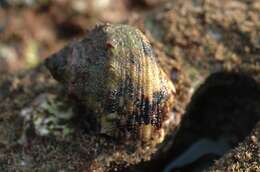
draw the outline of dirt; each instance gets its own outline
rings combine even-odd
[[[251,171],[256,171],[258,172],[260,170],[259,166],[260,162],[260,155],[259,150],[260,152],[259,137],[259,132],[260,130],[259,125],[259,121],[255,126],[254,130],[251,133],[248,137],[233,150],[228,153],[214,164],[215,165],[208,170],[211,171],[246,171],[244,170]]]
[[[184,114],[178,134],[169,136],[152,157],[146,157],[146,162],[136,164],[138,156],[132,156],[125,160],[130,164],[119,164],[124,156],[109,156],[115,163],[110,165],[105,171],[162,171],[169,163],[202,138],[214,140],[225,138],[231,148],[225,155],[212,157],[207,155],[179,169],[181,171],[260,171],[259,142],[259,108],[258,103],[260,99],[259,85],[260,79],[259,71],[260,37],[260,3],[256,0],[250,1],[228,0],[211,1],[207,0],[185,1],[177,0],[155,5],[150,1],[144,1],[130,5],[125,0],[118,11],[123,16],[102,20],[113,22],[125,22],[142,30],[151,42],[159,59],[160,64],[176,86],[177,98],[174,113]],[[71,39],[79,38],[86,33],[86,29],[92,27],[104,17],[111,13],[111,8],[107,8],[108,12],[87,14],[70,9],[70,4],[53,3],[31,7],[18,6],[12,7],[0,11],[0,17],[5,18],[4,31],[0,31],[0,58],[1,71],[0,80],[0,171],[7,171],[88,171],[91,162],[93,169],[104,170],[103,165],[93,163],[90,158],[95,156],[95,139],[81,133],[76,133],[75,138],[69,141],[58,141],[51,137],[41,137],[34,135],[28,143],[18,143],[23,133],[23,119],[20,115],[21,109],[28,106],[38,96],[46,92],[59,92],[61,88],[51,77],[46,68],[41,65],[35,68],[43,59],[60,48]],[[28,63],[28,52],[36,52],[37,62]],[[2,53],[1,49],[7,49],[9,53]],[[36,42],[37,52],[32,48]],[[65,7],[68,12],[62,13]]]

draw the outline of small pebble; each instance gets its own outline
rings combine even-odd
[[[246,161],[248,161],[252,159],[252,153],[248,152],[245,152],[245,157],[244,157]]]
[[[257,139],[255,135],[252,135],[251,138],[251,140],[253,144],[257,144]]]

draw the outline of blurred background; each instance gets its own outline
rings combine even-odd
[[[166,0],[0,0],[0,73],[11,73],[34,67],[45,58],[62,47],[68,42],[81,36],[98,23],[113,22],[111,23],[125,22],[130,18],[137,16],[146,11],[154,8],[160,4],[166,2]]]

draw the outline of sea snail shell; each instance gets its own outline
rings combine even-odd
[[[155,140],[162,140],[164,124],[168,119],[168,114],[171,110],[174,104],[174,96],[175,90],[174,86],[160,67],[152,48],[148,40],[138,29],[125,25],[113,25],[107,24],[94,28],[83,40],[71,44],[67,46],[47,60],[45,64],[55,79],[61,82],[65,87],[69,95],[77,102],[79,102],[89,109],[93,111],[99,127],[99,132],[115,138],[121,137],[130,138],[139,138],[143,141]]]

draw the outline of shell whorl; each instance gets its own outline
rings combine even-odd
[[[141,137],[144,141],[151,139],[154,132],[160,130],[167,117],[166,113],[170,112],[173,105],[175,88],[158,64],[156,57],[149,42],[145,37],[138,29],[125,25],[103,25],[97,27],[89,33],[87,37],[79,42],[73,43],[63,49],[52,57],[46,60],[46,65],[56,80],[61,82],[66,86],[69,95],[89,109],[94,112],[100,127],[100,133],[118,137],[124,136],[128,137],[135,136]]]

